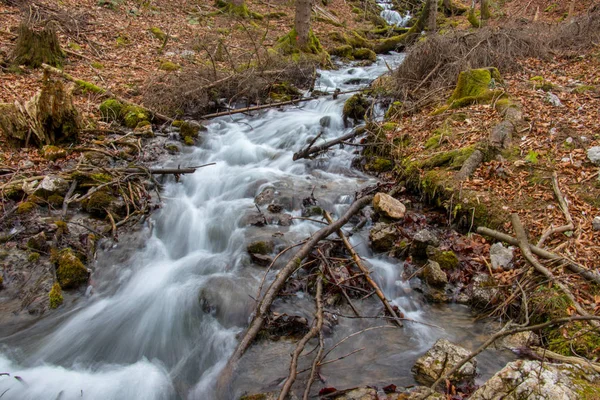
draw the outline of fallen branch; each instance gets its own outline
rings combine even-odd
[[[558,180],[556,171],[554,171],[552,175],[552,186],[560,208],[564,215],[567,221],[566,225],[554,228],[550,228],[543,233],[540,239],[537,244],[538,247],[541,247],[548,237],[556,233],[561,233],[573,230],[574,228],[574,223],[570,214],[567,203],[562,194],[558,185]]]
[[[309,255],[315,245],[321,240],[335,232],[343,226],[358,212],[365,206],[372,201],[373,196],[366,196],[355,201],[346,212],[346,213],[335,222],[315,232],[308,241],[304,244],[278,273],[275,279],[267,289],[263,297],[256,306],[253,318],[237,346],[220,375],[217,384],[218,392],[224,393],[241,358],[246,351],[250,346],[263,326],[269,314],[270,307],[287,280],[301,265],[303,259]]]
[[[347,134],[327,142],[323,144],[318,146],[312,147],[312,142],[307,148],[303,149],[298,152],[294,153],[293,158],[294,162],[295,161],[302,158],[308,158],[315,154],[319,153],[333,146],[341,143],[347,140],[355,137],[365,132],[365,127],[359,127]]]
[[[322,275],[317,280],[316,299],[315,297],[316,307],[315,320],[312,327],[297,344],[295,349],[292,355],[292,359],[290,365],[290,372],[288,377],[285,382],[278,398],[278,400],[285,400],[298,374],[297,369],[298,358],[304,349],[309,340],[318,334],[321,330],[323,323],[323,321],[322,289],[323,289]]]
[[[209,119],[218,117],[231,115],[248,112],[261,110],[265,109],[274,108],[286,105],[292,105],[313,100],[317,97],[307,97],[309,98],[304,98],[274,103],[262,105],[247,107],[238,109],[234,109],[226,111],[203,115],[201,118],[204,119]]]
[[[65,72],[46,64],[42,64],[42,68],[47,71],[62,77],[63,78],[74,83],[82,89],[95,93],[104,97],[113,98],[122,103],[141,108],[151,113],[155,119],[161,122],[173,122],[173,119],[139,104],[130,101],[120,96],[115,94],[108,89],[100,87],[80,79],[78,79]]]
[[[351,255],[355,263],[364,275],[365,279],[374,290],[387,311],[393,319],[393,321],[397,326],[402,327],[403,325],[395,311],[375,281],[371,278],[369,270],[364,264],[359,255],[358,255],[349,241],[342,231],[338,228],[337,233],[347,250]],[[330,215],[327,211],[324,211],[324,217],[330,224],[334,223]]]
[[[576,262],[567,258],[530,244],[529,246],[532,252],[538,256],[550,260],[563,261],[570,270],[580,275],[586,279],[600,285],[600,275],[582,266]],[[512,245],[518,245],[518,240],[506,234],[484,227],[477,227],[477,233],[488,236]]]

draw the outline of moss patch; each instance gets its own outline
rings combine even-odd
[[[182,68],[181,67],[179,64],[169,61],[165,61],[160,64],[159,69],[161,70],[170,72],[171,71],[176,71]]]
[[[350,118],[356,121],[364,120],[366,112],[370,105],[369,101],[365,98],[359,93],[352,96],[345,102],[343,110],[343,116],[345,119]]]
[[[61,288],[67,289],[70,288],[75,288],[87,282],[89,274],[82,262],[73,252],[70,248],[67,248],[62,250],[57,254],[55,264],[56,262],[56,275]]]
[[[107,122],[121,122],[121,114],[123,107],[122,103],[114,99],[108,99],[101,103],[99,107],[101,115],[103,120]]]
[[[373,62],[375,62],[377,57],[375,52],[373,50],[366,48],[360,48],[355,50],[352,54],[355,59],[360,60],[365,60]]]
[[[85,210],[91,214],[96,216],[103,217],[107,215],[106,210],[110,208],[112,203],[115,199],[108,191],[98,190],[91,195],[84,204]]]
[[[19,204],[16,211],[18,215],[19,214],[22,215],[30,213],[35,210],[38,206],[33,202],[27,201]]]
[[[477,103],[485,103],[490,101],[496,97],[499,97],[502,91],[494,90],[496,86],[502,83],[502,79],[499,72],[496,68],[482,68],[480,69],[473,69],[461,72],[458,79],[457,85],[452,95],[448,101],[450,108],[458,108]]]
[[[47,145],[42,148],[42,155],[45,159],[50,161],[54,161],[58,159],[64,158],[68,155],[67,154],[66,150],[54,145]]]
[[[125,105],[121,110],[122,121],[126,127],[133,129],[142,121],[150,121],[151,117],[150,113],[146,110],[144,108],[132,105]]]
[[[58,283],[54,283],[49,293],[49,305],[51,309],[55,309],[59,307],[63,302],[62,290],[59,284]]]
[[[257,242],[253,242],[247,246],[247,249],[248,253],[253,254],[259,254],[266,255],[272,252],[273,250],[273,244],[269,242],[265,241],[255,241]]]

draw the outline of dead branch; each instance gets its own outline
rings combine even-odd
[[[323,287],[322,276],[319,276],[317,280],[316,299],[315,297],[316,307],[315,320],[311,329],[297,344],[292,356],[292,360],[290,364],[290,372],[288,377],[285,382],[278,398],[278,400],[285,400],[298,374],[297,369],[298,358],[304,349],[309,340],[318,334],[321,330],[323,323],[322,291]]]
[[[567,268],[580,275],[584,278],[597,284],[600,285],[600,275],[584,267],[575,261],[530,244],[531,251],[538,256],[550,260],[565,262]],[[506,234],[484,227],[477,227],[477,233],[488,236],[512,245],[518,245],[518,240]]]
[[[519,247],[527,262],[533,266],[537,272],[543,275],[547,279],[555,284],[569,299],[578,313],[582,316],[589,316],[589,314],[579,303],[568,287],[554,276],[551,271],[541,264],[534,256],[529,245],[526,234],[519,217],[517,213],[511,213],[511,220],[518,242]]]
[[[567,221],[566,225],[554,228],[551,227],[543,233],[540,239],[537,244],[537,247],[541,247],[547,238],[556,233],[560,233],[570,231],[574,229],[574,224],[567,205],[566,201],[563,196],[558,185],[558,180],[556,171],[554,171],[552,175],[552,186],[560,208],[564,215]]]
[[[355,263],[364,275],[365,279],[374,290],[387,311],[393,319],[393,321],[397,326],[402,327],[403,325],[395,311],[375,281],[371,278],[369,270],[364,264],[362,260],[340,228],[337,233],[347,250],[351,255]],[[324,216],[330,225],[333,223],[331,216],[327,211],[324,211]]]
[[[580,357],[565,356],[551,351],[547,349],[543,349],[538,347],[533,347],[532,350],[539,356],[543,359],[544,358],[557,361],[579,365],[585,368],[591,368],[595,373],[600,373],[600,364],[596,362],[593,362],[584,358]]]
[[[345,225],[350,219],[365,206],[372,201],[373,196],[365,196],[355,201],[346,212],[336,222],[325,227],[314,233],[308,241],[304,244],[278,273],[275,279],[267,289],[264,295],[256,307],[254,312],[254,316],[232,355],[230,357],[218,380],[217,385],[219,392],[223,392],[228,385],[240,359],[249,347],[263,326],[269,314],[270,307],[287,280],[301,265],[303,259],[307,257],[317,243]]]
[[[325,256],[319,248],[317,251],[324,265],[324,267],[331,277],[334,284],[339,287],[343,295],[354,313],[358,317],[360,317],[360,314],[352,302],[346,291],[343,286],[338,283],[336,278],[330,269],[329,262]]]
[[[218,117],[231,115],[248,112],[255,111],[272,108],[280,107],[280,106],[297,104],[308,101],[314,100],[317,97],[307,97],[309,98],[304,98],[274,103],[262,105],[247,107],[238,109],[234,109],[226,111],[203,115],[201,118],[204,119],[209,119]]]
[[[347,134],[327,142],[323,144],[318,146],[312,147],[312,142],[307,148],[303,149],[298,152],[294,153],[293,158],[294,162],[295,161],[302,158],[308,158],[323,151],[324,151],[333,146],[364,133],[365,131],[364,127],[359,127]]]

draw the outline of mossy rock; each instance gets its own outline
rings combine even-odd
[[[36,210],[37,206],[34,202],[28,201],[24,201],[26,202],[21,202],[18,206],[16,212],[21,215],[27,214],[32,212]]]
[[[107,122],[121,122],[122,109],[124,107],[122,103],[117,100],[113,99],[108,99],[101,103],[99,107],[101,115],[103,120]]]
[[[88,281],[89,273],[82,262],[69,247],[58,252],[55,258],[57,280],[60,285],[60,287],[65,289],[76,288]]]
[[[184,144],[187,146],[194,146],[195,144],[194,138],[189,136],[187,136],[183,138]]]
[[[51,309],[55,309],[59,307],[63,302],[63,299],[62,290],[59,284],[60,283],[54,283],[49,293],[49,306]]]
[[[442,270],[452,270],[456,269],[459,265],[459,260],[455,253],[451,250],[443,251],[437,248],[430,246],[427,249],[428,258],[432,260],[437,262],[440,266]]]
[[[394,168],[394,162],[389,159],[380,157],[376,157],[372,162],[366,164],[366,170],[379,173],[390,171]]]
[[[176,144],[172,143],[167,143],[166,145],[165,143],[165,148],[168,152],[172,154],[176,154],[180,152],[181,151],[180,147]]]
[[[165,71],[169,72],[176,71],[181,69],[181,65],[178,64],[170,61],[165,61],[160,64],[159,69]]]
[[[89,213],[96,216],[100,217],[104,217],[108,214],[106,210],[110,209],[112,204],[116,200],[108,191],[102,190],[98,190],[93,193],[84,203],[85,210]]]
[[[376,53],[372,50],[367,48],[360,48],[353,51],[352,56],[357,60],[364,60],[374,62],[376,61],[377,57]]]
[[[450,108],[458,108],[477,103],[487,103],[504,92],[499,90],[494,90],[497,86],[503,82],[499,72],[495,67],[487,68],[473,69],[466,71],[460,73],[456,87],[452,95],[448,101]]]
[[[47,145],[42,147],[42,155],[44,159],[51,161],[55,161],[55,160],[64,158],[68,155],[67,154],[66,150],[57,146],[53,145]]]
[[[30,252],[28,256],[28,261],[33,263],[37,263],[38,262],[40,258],[40,254],[36,252]]]
[[[353,57],[353,49],[351,45],[345,44],[331,49],[330,48],[329,53],[332,55],[348,59],[352,59]]]
[[[344,119],[350,118],[356,121],[363,120],[367,111],[370,106],[370,102],[359,93],[350,97],[345,103],[343,109],[343,115]]]
[[[281,101],[287,101],[298,98],[302,96],[302,92],[288,82],[283,82],[281,83],[276,83],[270,86],[269,92],[269,96],[272,100],[280,102]]]
[[[250,254],[258,254],[265,255],[270,254],[273,250],[273,245],[271,242],[265,241],[257,241],[253,242],[247,246],[247,252]]]
[[[191,138],[196,138],[199,136],[199,132],[202,128],[200,125],[192,122],[184,121],[180,121],[177,125],[179,128],[179,134],[182,139]],[[175,127],[175,122],[174,125]]]
[[[168,36],[167,35],[165,32],[163,32],[161,28],[157,27],[151,27],[149,30],[149,31],[154,37],[162,42],[166,40]]]
[[[151,117],[150,113],[144,108],[132,105],[125,105],[121,110],[121,114],[124,125],[129,128],[134,129],[140,122],[145,121],[150,121]]]
[[[60,195],[56,194],[53,194],[49,196],[47,200],[49,205],[54,206],[52,207],[56,208],[62,207],[64,201],[64,197]]]

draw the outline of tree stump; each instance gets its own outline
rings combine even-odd
[[[15,65],[24,65],[34,68],[38,68],[44,63],[57,67],[62,66],[64,59],[64,54],[60,47],[56,32],[51,24],[48,24],[40,30],[30,26],[24,22],[20,24],[16,46],[12,55],[12,63]]]

